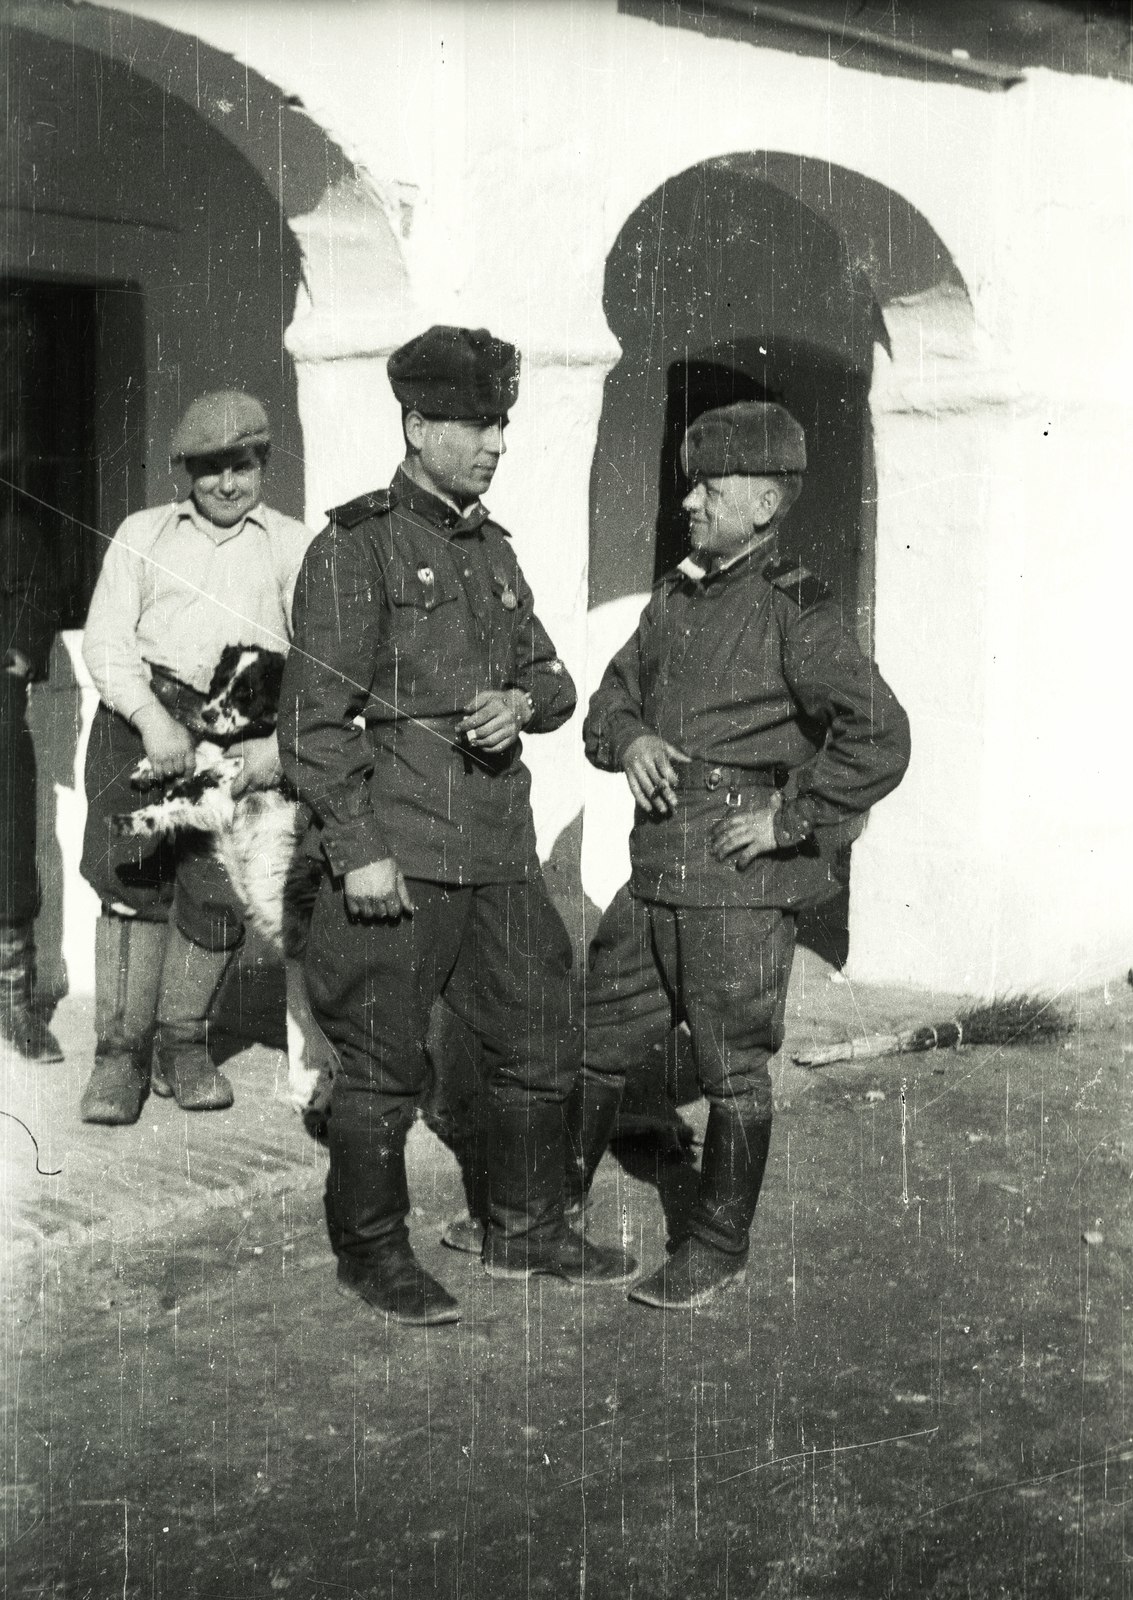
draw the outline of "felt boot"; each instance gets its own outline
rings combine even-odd
[[[157,1022],[157,1056],[153,1076],[153,1092],[165,1096],[174,1095],[183,1110],[214,1110],[230,1107],[234,1097],[231,1083],[212,1061],[208,1049],[208,1024],[210,1010],[236,953],[234,949],[210,950],[191,941],[171,921],[161,980]]]
[[[94,1068],[81,1098],[80,1115],[84,1122],[111,1125],[127,1125],[136,1122],[149,1089],[156,1007],[168,932],[168,923],[125,918],[104,910],[95,927],[96,1044]]]

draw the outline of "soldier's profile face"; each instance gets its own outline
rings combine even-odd
[[[260,457],[251,447],[212,456],[186,459],[186,468],[192,480],[192,497],[202,515],[215,525],[224,528],[233,527],[260,502],[265,467]]]
[[[407,421],[407,438],[417,451],[421,467],[435,486],[461,503],[477,499],[490,486],[500,458],[506,449],[504,438],[506,419],[429,419],[412,414]]]
[[[778,504],[779,488],[773,479],[732,475],[718,478],[699,478],[682,503],[688,513],[693,547],[723,558],[740,552],[770,521]]]

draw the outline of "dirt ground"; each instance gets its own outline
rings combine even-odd
[[[401,1329],[337,1294],[321,1221],[317,1164],[308,1183],[165,1222],[124,1252],[92,1233],[24,1254],[6,1290],[4,1396],[4,1597],[415,1597],[659,1600],[663,1597],[1090,1597],[1133,1592],[1133,1524],[1127,1533],[1133,1452],[1133,1377],[1126,1400],[1126,1320],[1133,1291],[1133,1138],[1130,1121],[1133,998],[1095,1006],[1065,1047],[985,1049],[886,1060],[785,1079],[746,1284],[701,1312],[665,1316],[627,1303],[624,1289],[574,1293],[559,1283],[499,1284],[439,1244],[440,1221],[459,1207],[459,1180],[449,1153],[418,1123],[410,1142],[415,1242],[423,1260],[462,1300],[463,1321],[430,1331]],[[696,1171],[628,1145],[602,1163],[591,1227],[600,1240],[626,1230],[646,1271],[663,1259],[667,1222],[687,1204]]]

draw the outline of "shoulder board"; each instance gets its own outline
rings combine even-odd
[[[762,575],[767,582],[782,592],[802,610],[808,610],[823,600],[830,597],[830,590],[803,565],[789,561],[776,561],[764,568]]]
[[[387,514],[397,502],[389,489],[384,489],[370,492],[340,506],[330,509],[327,513],[328,520],[341,527],[352,528],[373,517]]]

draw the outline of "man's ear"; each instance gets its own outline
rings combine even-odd
[[[767,480],[759,491],[755,498],[754,508],[757,528],[766,527],[773,519],[779,508],[783,498],[781,486],[773,480]]]
[[[404,433],[407,444],[415,450],[419,451],[424,441],[426,428],[424,419],[420,413],[410,409],[404,417]]]

